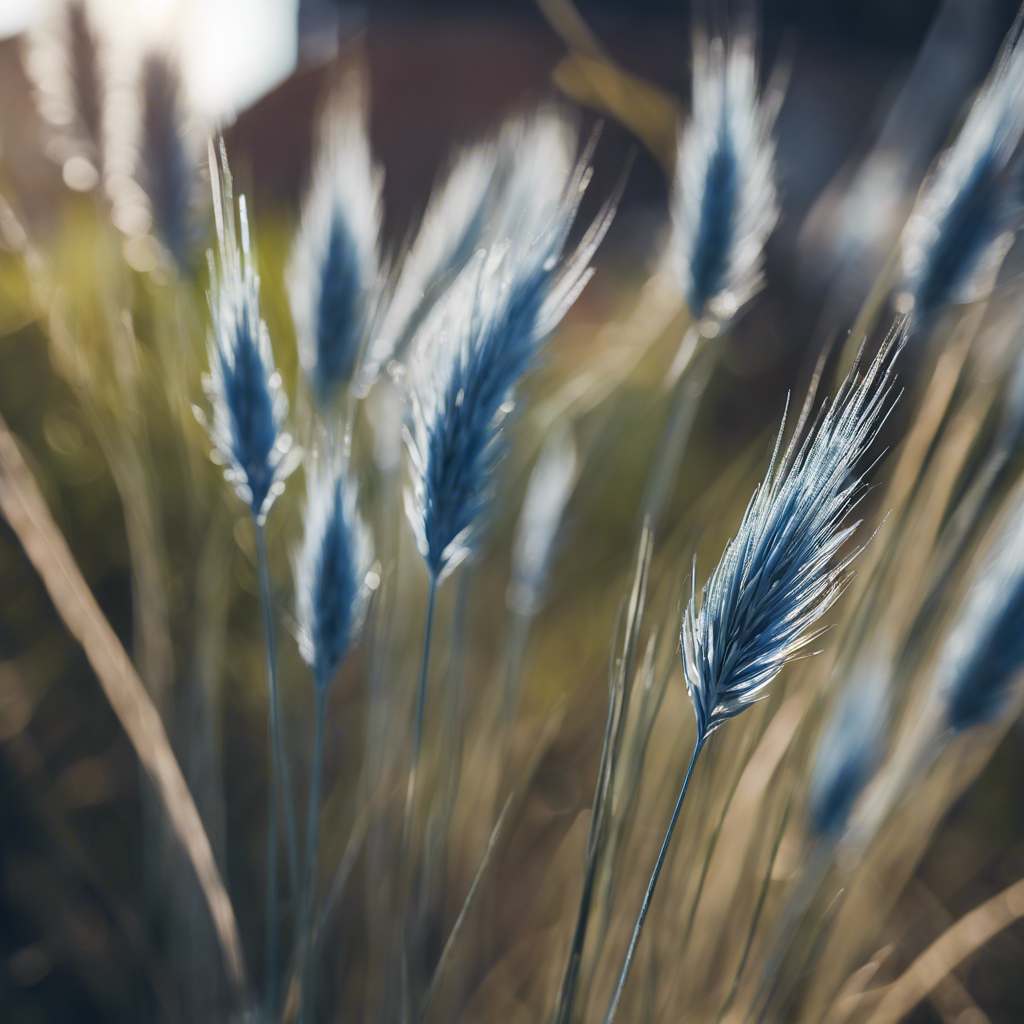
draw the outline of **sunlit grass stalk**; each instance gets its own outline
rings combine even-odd
[[[604,1019],[606,1024],[610,1024],[616,1013],[635,953],[641,932],[649,910],[655,887],[667,854],[675,826],[681,811],[695,764],[705,742],[705,737],[698,736],[676,804],[652,874],[646,890],[637,921],[632,934],[623,968]]]
[[[271,789],[267,815],[266,948],[267,966],[267,1005],[269,1013],[274,1014],[278,1005],[280,977],[280,900],[277,855],[279,838],[277,812],[279,803],[283,805],[289,877],[293,896],[300,894],[299,884],[297,843],[289,764],[285,750],[281,717],[272,593],[270,585],[263,525],[254,517],[261,604],[263,615],[267,661],[269,738],[271,757]]]
[[[311,954],[313,948],[314,906],[317,888],[319,837],[319,810],[326,715],[327,683],[315,686],[314,746],[310,779],[306,840],[306,863],[302,886],[301,908],[297,933],[300,937],[304,954],[300,956],[301,970],[301,996],[299,1020],[300,1024],[312,1020],[314,993],[312,978],[313,958]]]

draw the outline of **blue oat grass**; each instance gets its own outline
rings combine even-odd
[[[711,732],[758,700],[783,666],[821,634],[814,626],[840,596],[856,553],[841,553],[859,524],[847,520],[866,488],[860,467],[891,406],[893,362],[904,337],[902,328],[888,340],[862,377],[857,366],[845,380],[834,401],[802,442],[795,436],[780,461],[778,441],[765,479],[752,496],[737,532],[702,591],[699,609],[694,590],[683,620],[680,643],[686,685],[695,709],[697,732],[692,758],[644,899],[620,979],[606,1014],[606,1024],[614,1018],[653,893],[697,758]]]
[[[504,427],[515,404],[515,388],[591,275],[588,263],[610,220],[611,210],[603,211],[573,255],[561,265],[558,261],[580,200],[581,170],[571,180],[557,216],[546,225],[544,235],[528,244],[505,243],[478,253],[422,328],[411,366],[411,418],[406,433],[413,485],[407,496],[407,514],[432,579],[441,582],[469,555],[479,531],[480,518],[490,502],[494,469],[503,451]]]
[[[196,241],[192,213],[197,167],[185,134],[185,111],[179,70],[169,57],[160,53],[151,53],[143,61],[140,77],[142,116],[139,150],[139,180],[149,200],[154,232],[181,269],[190,267]]]
[[[359,377],[365,388],[390,360],[400,360],[433,307],[478,250],[513,238],[528,246],[546,235],[552,223],[562,223],[562,210],[570,181],[582,185],[587,163],[575,161],[577,131],[574,121],[556,107],[546,106],[530,113],[510,117],[495,136],[460,151],[443,182],[433,193],[416,236],[402,262],[379,326],[372,337]]]
[[[362,628],[372,590],[373,547],[371,535],[357,508],[357,489],[345,470],[328,463],[315,472],[308,486],[304,524],[305,536],[297,558],[295,572],[300,653],[312,670],[316,686],[324,688],[331,682]]]
[[[373,165],[363,101],[351,91],[333,102],[326,112],[322,136],[291,257],[288,274],[289,292],[301,363],[321,403],[330,401],[341,385],[352,379],[376,310],[380,289],[379,244],[383,174]]]
[[[364,623],[371,593],[376,583],[371,536],[357,509],[357,487],[341,466],[329,460],[309,480],[305,516],[305,537],[296,562],[295,572],[300,652],[312,670],[315,687],[315,718],[314,745],[308,804],[305,872],[301,886],[297,935],[303,965],[302,1010],[310,1015],[311,982],[312,910],[316,893],[319,832],[319,808],[328,686],[354,643]]]
[[[956,622],[948,636],[939,658],[936,682],[948,727],[957,732],[994,720],[1006,706],[1012,682],[1024,665],[1024,502],[1010,516],[993,545],[992,550],[965,599]]]
[[[709,42],[701,37],[695,44],[691,119],[679,136],[676,170],[671,204],[673,230],[671,243],[676,272],[694,319],[707,315],[728,322],[763,286],[763,248],[778,219],[779,209],[774,174],[774,110],[758,102],[757,65],[750,38],[739,38],[727,44],[717,36]]]
[[[537,238],[520,236],[478,252],[425,321],[418,333],[409,370],[411,416],[405,432],[412,486],[406,491],[406,512],[429,576],[426,616],[402,846],[406,857],[415,801],[435,603],[439,585],[474,551],[493,492],[495,470],[504,452],[506,427],[515,407],[517,386],[591,275],[589,263],[613,216],[613,204],[606,205],[570,257],[562,261],[562,251],[580,201],[588,170],[583,160],[569,178],[558,208]]]
[[[298,452],[284,428],[288,405],[273,359],[268,330],[261,317],[259,303],[259,281],[251,248],[244,195],[238,198],[238,232],[236,228],[234,198],[222,140],[219,166],[212,141],[209,148],[214,211],[218,242],[218,257],[209,252],[211,328],[209,342],[209,370],[202,381],[214,415],[210,423],[198,412],[214,444],[216,457],[225,464],[225,476],[262,525],[275,497],[283,490],[283,482],[298,463]]]
[[[379,328],[371,339],[360,372],[360,382],[368,387],[392,359],[402,357],[410,339],[442,291],[466,265],[481,243],[495,196],[505,176],[505,161],[494,141],[488,141],[465,148],[457,155],[443,182],[436,187],[429,201],[418,232],[402,262],[396,281],[390,291]]]
[[[268,801],[266,922],[267,1012],[273,1017],[278,1005],[279,913],[277,866],[277,803],[283,803],[289,869],[293,890],[299,885],[297,844],[288,762],[284,748],[276,658],[273,602],[264,537],[264,522],[275,497],[283,491],[285,479],[298,462],[298,453],[283,425],[288,407],[274,363],[267,329],[259,313],[259,280],[254,264],[244,197],[238,198],[238,231],[235,219],[235,203],[223,139],[218,154],[211,139],[209,146],[209,162],[219,254],[209,253],[211,327],[209,341],[209,370],[202,381],[213,411],[212,424],[197,407],[196,415],[206,426],[215,448],[213,458],[225,464],[225,476],[251,511],[255,527],[257,562],[267,655],[269,724],[272,765],[272,793]]]
[[[968,301],[989,284],[1013,232],[1019,227],[1022,215],[1019,146],[1024,125],[1024,53],[1017,23],[990,78],[973,105],[956,140],[940,160],[904,230],[901,242],[903,304],[919,327],[925,327],[946,304]]]

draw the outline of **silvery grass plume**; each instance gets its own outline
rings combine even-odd
[[[729,321],[763,285],[763,248],[778,219],[779,209],[774,174],[775,145],[772,135],[776,111],[758,101],[757,66],[751,38],[740,38],[727,44],[720,37],[708,41],[701,36],[695,44],[691,119],[680,135],[671,206],[673,227],[671,245],[677,275],[694,319],[709,314],[719,321]]]
[[[1024,50],[1020,38],[1020,15],[983,90],[974,103],[954,144],[941,158],[903,232],[901,243],[903,305],[908,308],[917,326],[925,325],[947,303],[969,301],[991,278],[1005,252],[1009,235],[1018,228],[1021,220],[1020,163],[1017,154],[1024,125]]]
[[[445,289],[463,269],[478,248],[508,239],[514,234],[529,241],[543,234],[548,224],[559,216],[559,208],[578,165],[574,161],[577,133],[573,122],[555,107],[545,107],[531,114],[510,117],[495,137],[466,148],[457,155],[443,183],[433,193],[416,236],[402,262],[378,330],[371,342],[359,377],[365,388],[391,359],[402,359],[410,341]]]
[[[283,489],[283,481],[297,465],[298,453],[284,427],[288,404],[273,358],[268,331],[259,313],[259,281],[251,248],[244,195],[238,198],[239,239],[236,229],[234,199],[224,144],[220,139],[220,163],[212,140],[208,148],[219,255],[209,252],[210,278],[209,303],[212,319],[209,341],[209,369],[202,382],[213,412],[212,424],[197,408],[196,415],[204,423],[215,447],[215,459],[225,464],[225,476],[252,511],[258,523],[263,522],[275,498]]]
[[[889,410],[893,360],[903,344],[904,328],[900,327],[883,347],[861,379],[855,366],[840,388],[834,401],[798,448],[795,436],[781,462],[777,462],[778,444],[765,480],[752,497],[737,533],[703,589],[699,610],[693,593],[682,624],[680,643],[687,686],[694,706],[699,744],[716,728],[757,700],[782,667],[820,634],[812,627],[841,594],[853,556],[837,558],[859,523],[846,524],[847,517],[862,496],[865,484],[857,469]]]
[[[516,386],[591,276],[589,262],[614,213],[612,204],[603,209],[570,259],[558,262],[580,201],[586,173],[582,162],[570,179],[557,212],[537,238],[520,238],[478,253],[422,327],[411,364],[411,419],[405,433],[413,486],[407,496],[407,513],[432,580],[440,582],[464,560],[475,543],[480,517],[490,502],[493,472],[503,450],[504,426],[514,407]]]
[[[297,559],[295,572],[300,652],[311,668],[315,685],[315,735],[308,807],[305,875],[302,882],[297,929],[297,945],[304,951],[298,958],[304,964],[301,1001],[309,1011],[311,980],[312,911],[317,885],[320,786],[324,743],[326,695],[330,683],[352,647],[364,623],[371,593],[379,579],[373,568],[373,547],[370,533],[358,512],[356,485],[335,456],[312,473],[307,492],[304,540]]]
[[[375,312],[380,290],[380,267],[379,244],[383,174],[373,163],[366,121],[368,116],[362,96],[351,90],[329,105],[288,272],[289,295],[302,365],[321,403],[329,401],[341,386],[352,378]]]
[[[140,87],[142,103],[140,139],[138,149],[138,180],[149,200],[154,232],[180,268],[187,268],[191,261],[195,241],[194,226],[191,219],[197,167],[186,136],[184,100],[179,70],[169,57],[161,53],[151,53],[144,58],[140,74]]]
[[[890,409],[894,358],[902,347],[905,331],[902,324],[884,345],[863,376],[856,365],[841,386],[835,399],[802,442],[795,435],[780,461],[781,431],[766,477],[752,497],[739,528],[702,591],[699,611],[693,591],[681,627],[680,645],[686,685],[695,709],[697,733],[690,764],[644,899],[622,972],[604,1021],[609,1024],[616,1012],[653,893],[697,758],[712,731],[757,701],[782,668],[821,634],[814,626],[840,596],[856,552],[843,556],[842,550],[860,524],[847,522],[866,487],[860,466]]]
[[[944,710],[945,724],[955,733],[992,720],[1000,714],[1008,701],[1010,685],[1024,664],[1024,502],[1021,502],[1006,521],[964,601],[957,620],[942,649],[937,669],[936,686]]]
[[[372,537],[357,508],[357,489],[347,472],[327,459],[313,474],[308,486],[304,522],[304,539],[296,560],[295,572],[300,653],[311,668],[317,687],[324,688],[330,683],[355,641],[364,623],[371,594],[376,582]]]

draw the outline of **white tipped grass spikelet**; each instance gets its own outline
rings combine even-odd
[[[259,280],[251,247],[244,195],[238,198],[238,226],[236,230],[234,197],[222,139],[219,159],[211,140],[209,152],[213,201],[219,254],[209,253],[211,329],[209,339],[209,369],[202,382],[213,412],[212,423],[197,409],[215,447],[215,456],[225,464],[225,476],[262,524],[285,479],[298,463],[298,452],[284,428],[288,405],[274,361],[267,328],[261,317],[259,305]]]
[[[917,326],[925,326],[946,304],[967,301],[988,286],[1021,219],[1020,168],[1017,156],[1024,124],[1024,49],[1020,38],[1021,20],[1019,16],[991,75],[973,105],[953,146],[942,156],[904,230],[901,241],[902,306],[910,312]]]
[[[502,164],[497,146],[491,141],[465,148],[456,157],[442,184],[436,187],[429,201],[418,232],[402,262],[398,276],[389,296],[379,329],[371,340],[360,373],[360,380],[364,387],[370,385],[390,360],[403,355],[409,339],[422,319],[422,312],[437,300],[441,287],[461,271],[480,243],[495,193],[500,184]]]
[[[296,596],[300,653],[311,668],[317,687],[327,687],[362,630],[375,579],[372,574],[374,561],[372,536],[357,507],[357,488],[346,470],[335,459],[327,458],[314,470],[308,485],[304,521],[304,539],[295,561]]]
[[[578,130],[576,124],[567,113],[554,106],[544,106],[527,114],[510,117],[501,128],[497,142],[505,174],[494,197],[494,207],[487,235],[494,241],[515,240],[527,247],[546,234],[551,223],[562,218],[562,207],[571,180],[575,177],[585,186],[582,175],[587,173],[587,160],[576,160]]]
[[[584,189],[589,175],[586,158],[576,161],[577,129],[574,121],[557,107],[545,106],[531,113],[511,116],[494,137],[460,151],[443,184],[432,195],[417,235],[403,261],[378,329],[370,344],[360,377],[367,387],[390,359],[401,359],[431,309],[478,249],[508,240],[527,248],[548,235],[552,224],[561,224],[566,214],[565,201],[572,182]]]
[[[763,248],[778,219],[779,209],[774,174],[775,143],[772,137],[775,112],[758,101],[757,68],[752,39],[743,36],[728,43],[718,36],[710,41],[699,35],[694,46],[691,120],[680,133],[672,200],[672,253],[678,278],[695,320],[707,314],[722,322],[730,320],[763,286]]]
[[[480,517],[489,503],[494,468],[501,455],[505,424],[514,407],[516,386],[590,277],[589,261],[610,220],[610,210],[601,214],[575,253],[560,266],[559,257],[580,200],[579,182],[574,176],[558,213],[531,247],[504,244],[479,252],[422,327],[411,366],[411,421],[405,433],[413,484],[407,495],[407,513],[431,577],[440,583],[468,556],[478,533]]]
[[[694,589],[682,623],[680,644],[685,680],[694,708],[697,729],[693,755],[638,917],[624,967],[604,1021],[613,1019],[694,766],[706,740],[715,729],[757,701],[782,668],[822,633],[815,625],[839,597],[857,551],[844,555],[842,551],[859,524],[847,520],[865,490],[861,464],[891,406],[893,361],[903,344],[903,326],[889,338],[862,376],[856,365],[804,441],[795,436],[780,460],[781,432],[765,479],[753,495],[736,534],[703,589],[699,609]]]
[[[346,92],[332,99],[325,112],[320,141],[288,271],[289,294],[302,366],[320,402],[330,401],[340,386],[352,378],[376,312],[381,277],[379,247],[383,174],[373,163],[368,134],[366,103],[357,87],[348,86]]]
[[[943,646],[938,663],[935,685],[942,705],[945,725],[955,733],[996,719],[1009,701],[1011,685],[1024,665],[1024,503],[1017,494],[1018,504],[1002,527],[962,604],[957,619]]]

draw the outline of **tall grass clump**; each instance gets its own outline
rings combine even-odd
[[[817,425],[801,443],[794,439],[776,466],[781,435],[766,476],[750,501],[738,531],[702,590],[699,608],[694,587],[682,624],[680,643],[687,689],[693,704],[697,729],[692,757],[646,892],[621,975],[604,1020],[613,1020],[698,755],[712,732],[756,702],[784,665],[820,635],[813,628],[839,597],[853,555],[840,555],[858,525],[845,522],[864,491],[861,465],[889,408],[893,359],[901,347],[902,335],[886,344],[864,374],[850,375]]]
[[[703,1021],[736,1024],[892,1024],[924,998],[959,1022],[972,976],[952,972],[1024,909],[1018,882],[954,925],[922,864],[940,830],[960,842],[966,825],[947,816],[1014,722],[1024,651],[1024,516],[1020,487],[1024,362],[1018,280],[993,285],[1018,223],[1024,76],[1018,23],[912,209],[898,245],[851,326],[798,338],[797,295],[771,257],[801,243],[800,225],[771,238],[787,207],[778,184],[802,116],[775,137],[782,90],[762,80],[753,32],[692,32],[690,110],[616,62],[570,8],[546,1],[542,8],[568,46],[552,79],[560,89],[621,119],[653,152],[667,198],[653,276],[597,255],[626,196],[623,235],[652,221],[650,194],[639,219],[625,179],[602,193],[602,157],[619,169],[615,138],[551,99],[515,111],[452,151],[420,215],[396,218],[368,132],[389,139],[386,103],[371,104],[368,73],[328,75],[327,99],[313,121],[312,172],[295,210],[258,190],[272,175],[252,158],[260,236],[227,168],[248,132],[210,141],[211,247],[207,282],[192,267],[193,200],[204,171],[189,149],[184,87],[165,55],[146,61],[131,82],[141,117],[131,186],[123,153],[100,154],[112,108],[103,88],[67,90],[47,133],[58,216],[39,221],[0,164],[0,352],[16,352],[0,400],[21,440],[0,419],[0,562],[11,571],[13,648],[0,666],[0,760],[14,768],[0,904],[27,908],[7,944],[0,1005],[76,976],[88,1019],[316,1021]],[[757,366],[727,336],[765,292],[756,330]],[[105,697],[146,775],[138,794],[122,781],[124,754]],[[759,411],[781,408],[783,384],[807,399],[772,435]],[[63,41],[61,72],[100,63],[74,32]],[[126,226],[117,189],[136,202],[143,190],[153,215]],[[976,859],[943,854],[944,870],[959,887]],[[143,853],[123,840],[136,802],[143,812]],[[82,643],[95,679],[74,674],[71,641]],[[42,859],[37,827],[58,852]]]

